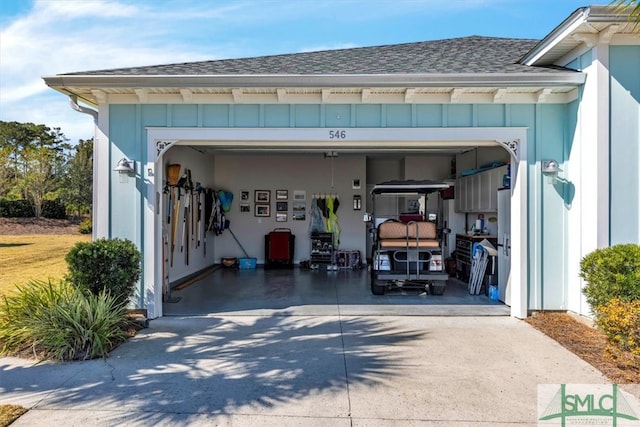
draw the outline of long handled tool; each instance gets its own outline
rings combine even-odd
[[[231,229],[232,228],[227,228],[243,252],[245,256],[245,258],[250,258],[248,254],[236,236]]]
[[[175,201],[173,204],[172,227],[171,238],[171,246],[170,265],[173,266],[173,262],[175,249],[175,245],[177,236],[178,218],[180,210],[180,188],[172,188],[172,191],[175,191],[177,193],[177,197],[175,197]]]

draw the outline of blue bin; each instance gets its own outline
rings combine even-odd
[[[239,269],[244,270],[246,270],[255,269],[257,260],[256,258],[239,258],[238,263],[239,261]]]

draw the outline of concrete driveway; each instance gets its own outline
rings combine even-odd
[[[44,363],[38,364],[13,358],[0,358],[0,402],[24,405],[31,410],[16,422],[16,426],[64,425],[69,426],[119,425],[326,426],[536,425],[537,419],[537,385],[549,383],[608,383],[598,371],[522,321],[507,317],[335,316],[248,316],[171,317],[153,320],[150,327],[114,351],[109,359],[61,364]]]

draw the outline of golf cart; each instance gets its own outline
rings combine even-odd
[[[442,295],[445,291],[448,274],[444,271],[443,252],[444,239],[449,231],[438,226],[437,222],[441,220],[441,214],[426,214],[427,198],[430,194],[438,197],[438,212],[441,212],[440,190],[450,187],[445,182],[406,180],[402,181],[389,181],[375,185],[372,190],[372,214],[366,216],[366,220],[371,222],[371,230],[373,241],[371,275],[371,290],[374,295],[383,295],[387,290],[398,289],[415,289],[434,295]],[[421,204],[425,208],[411,214],[401,214],[397,218],[382,215],[376,216],[376,201],[381,204],[380,198],[393,197],[397,207],[401,197]]]

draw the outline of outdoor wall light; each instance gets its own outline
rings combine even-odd
[[[542,174],[548,177],[548,182],[553,184],[558,178],[558,172],[561,170],[557,161],[552,159],[547,160],[542,160],[541,167]]]
[[[135,161],[126,159],[127,158],[122,158],[122,159],[118,161],[114,170],[115,171],[119,172],[121,174],[130,174],[135,172]]]

